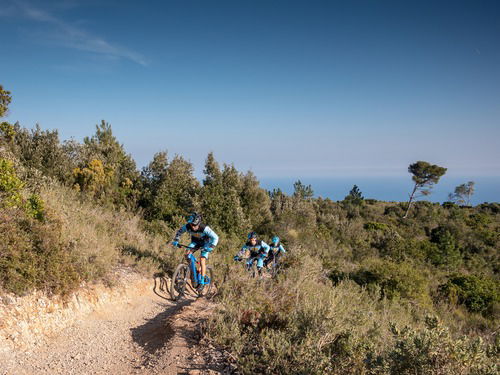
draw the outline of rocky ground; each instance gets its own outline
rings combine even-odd
[[[177,302],[170,301],[166,295],[153,291],[153,281],[150,290],[125,302],[109,303],[65,328],[56,335],[44,341],[42,345],[32,347],[27,350],[12,350],[0,353],[0,374],[175,374],[199,375],[204,374],[228,374],[235,373],[235,368],[226,361],[227,354],[206,343],[201,343],[200,325],[214,310],[214,304],[206,299],[190,297]]]

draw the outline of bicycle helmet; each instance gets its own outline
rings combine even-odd
[[[199,214],[195,212],[193,212],[188,218],[187,222],[193,226],[199,225],[200,224],[202,220],[202,216]]]
[[[278,236],[273,236],[271,241],[273,241],[271,242],[275,244],[279,243],[280,239]]]
[[[253,231],[248,234],[248,238],[249,240],[253,238],[256,239],[258,238],[256,237],[258,237],[256,232]]]

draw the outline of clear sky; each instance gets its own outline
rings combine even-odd
[[[240,170],[252,169],[259,177],[318,176],[382,176],[407,175],[408,164],[421,159],[447,167],[450,176],[500,176],[500,1],[358,1],[182,0],[176,1],[72,0],[68,1],[0,0],[0,83],[14,95],[8,120],[32,128],[37,122],[44,128],[59,129],[62,140],[73,137],[79,140],[94,133],[94,126],[103,119],[111,123],[115,133],[140,166],[147,164],[155,152],[166,149],[172,154],[179,153],[194,163],[199,175],[208,152],[213,150],[218,161],[232,163]]]

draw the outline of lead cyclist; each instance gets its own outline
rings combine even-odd
[[[209,255],[218,243],[219,237],[209,226],[202,223],[202,216],[194,211],[188,218],[187,223],[180,228],[177,232],[172,243],[173,246],[178,247],[181,235],[186,232],[191,235],[191,242],[186,249],[186,253],[185,255],[189,263],[188,255],[191,253],[201,249],[200,259],[201,271],[201,280],[198,281],[201,286],[209,283],[206,277],[206,263]]]

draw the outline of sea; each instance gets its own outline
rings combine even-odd
[[[316,197],[328,198],[334,201],[342,200],[356,184],[366,199],[370,198],[383,201],[407,201],[413,188],[411,176],[369,177],[275,177],[258,177],[262,188],[269,190],[278,188],[288,194],[292,194],[294,190],[293,183],[299,180],[306,185],[311,185]],[[433,188],[431,194],[419,199],[442,203],[449,200],[447,195],[454,192],[456,186],[472,181],[475,181],[475,190],[471,200],[471,205],[477,205],[486,202],[491,203],[500,201],[500,176],[476,177],[451,177],[443,176]]]

